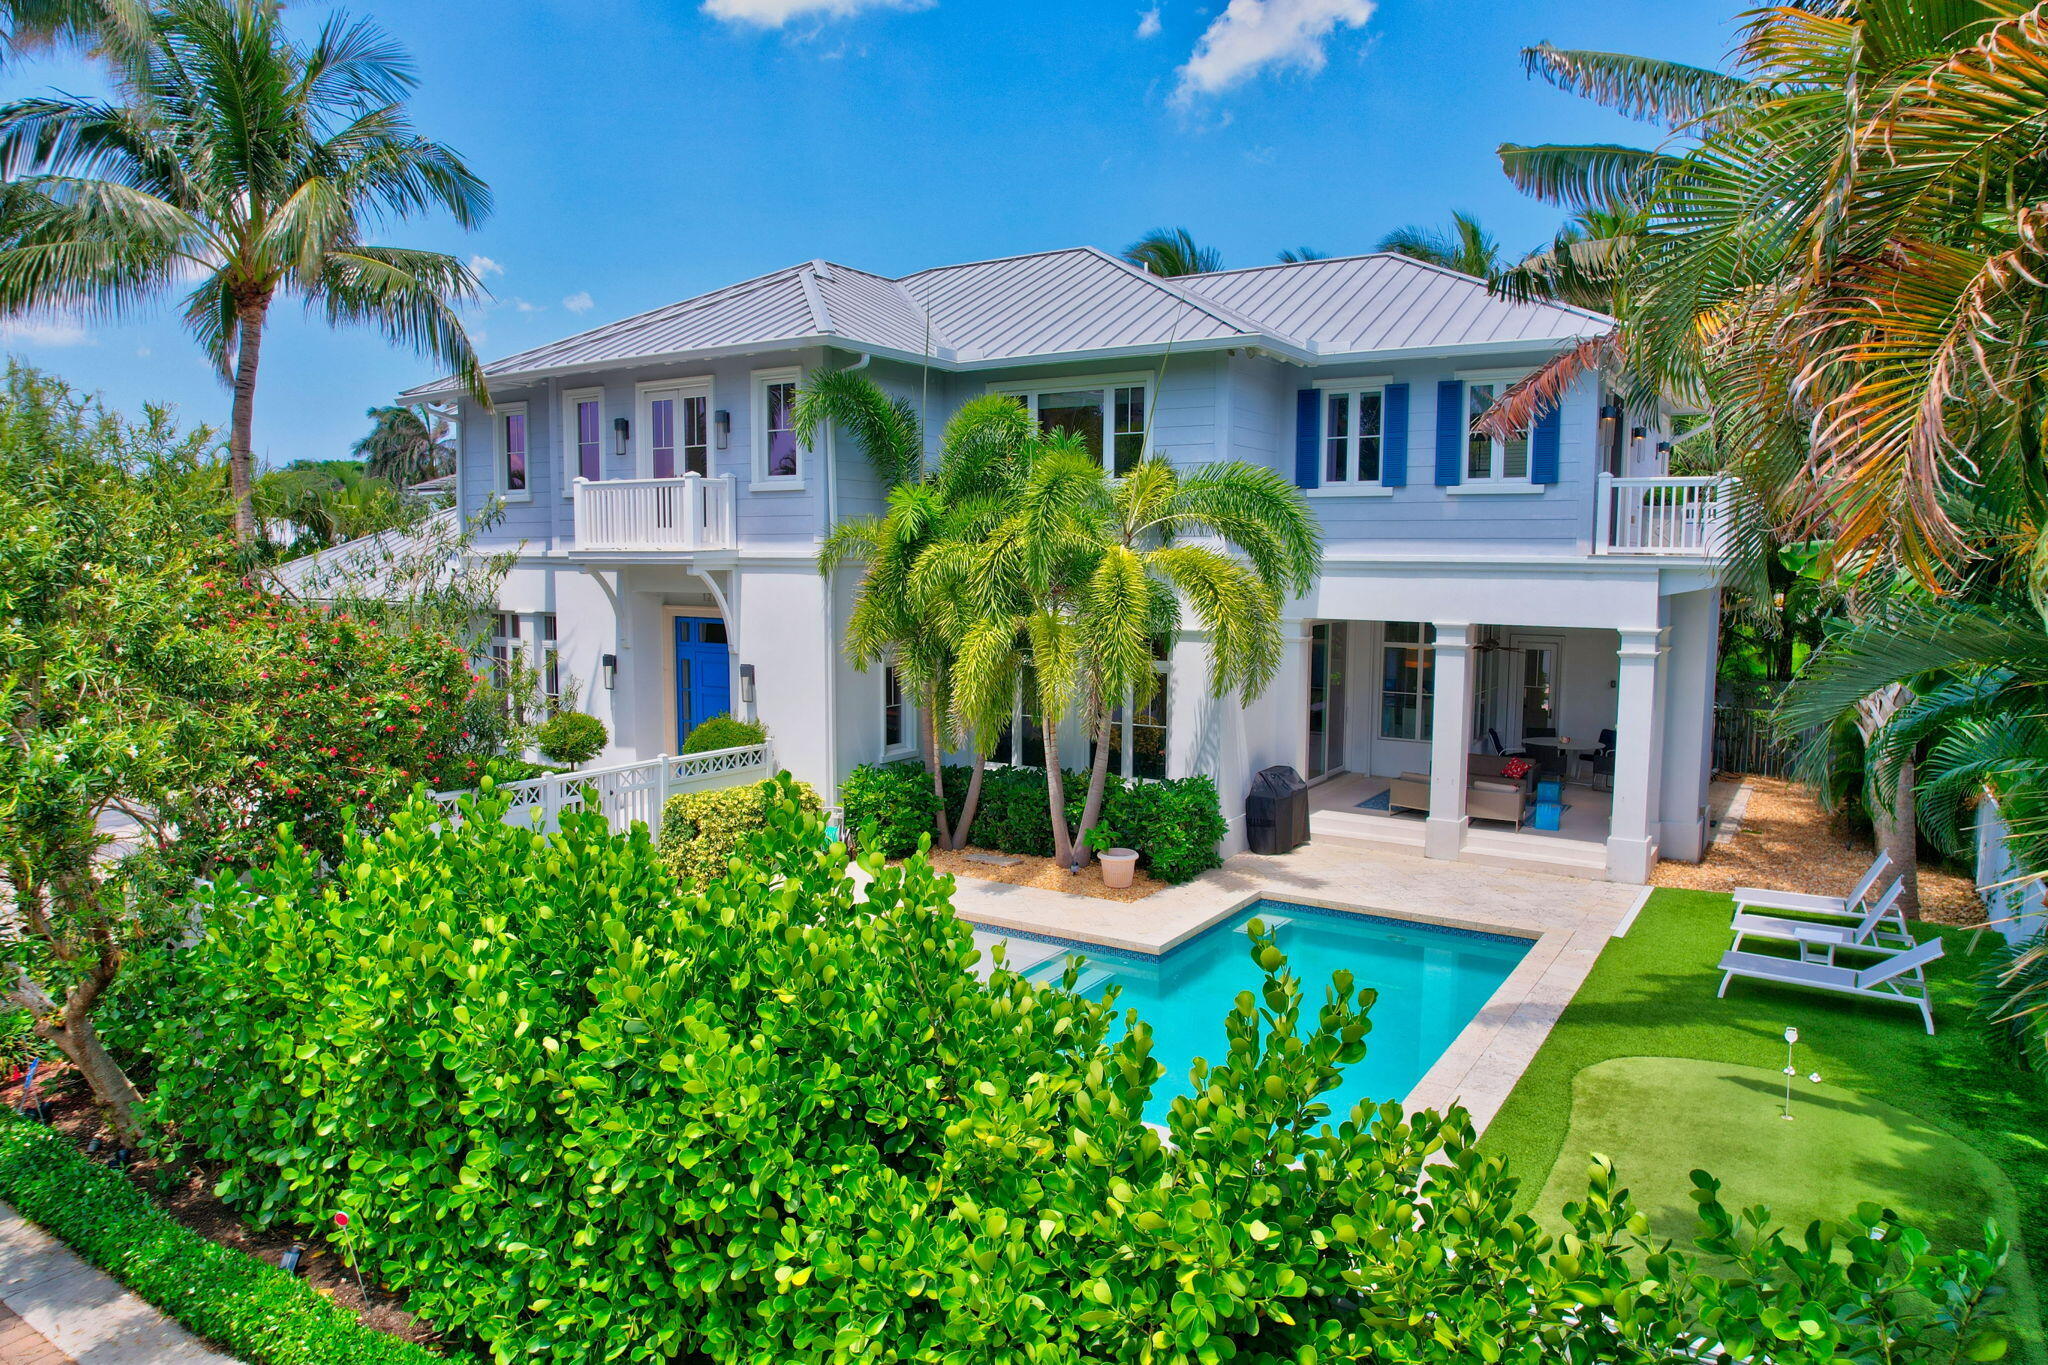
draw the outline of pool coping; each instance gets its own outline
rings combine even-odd
[[[1545,930],[1497,923],[1480,918],[1393,908],[1313,895],[1290,887],[1256,886],[1203,907],[1163,936],[1146,942],[1102,932],[1049,933],[1029,913],[1012,915],[981,903],[955,914],[978,928],[1081,949],[1105,949],[1140,957],[1160,957],[1260,900],[1271,900],[1355,915],[1524,940],[1530,944],[1521,960],[1402,1099],[1407,1113],[1463,1107],[1481,1134],[1501,1108],[1610,938],[1622,935],[1647,896],[1637,899],[1626,915],[1585,914],[1571,927]],[[1147,898],[1152,901],[1197,890],[1193,884]],[[1064,900],[1070,893],[1040,892]]]

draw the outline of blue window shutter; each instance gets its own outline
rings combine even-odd
[[[1531,482],[1538,485],[1553,485],[1559,481],[1561,416],[1561,407],[1553,404],[1539,416],[1532,430],[1530,472]]]
[[[1296,484],[1302,488],[1311,489],[1319,486],[1320,409],[1321,391],[1314,388],[1304,388],[1298,391],[1297,414]]]
[[[1439,486],[1454,486],[1460,483],[1467,431],[1464,410],[1464,385],[1462,381],[1451,379],[1440,381],[1437,387],[1437,440],[1434,482]]]
[[[1404,383],[1387,385],[1382,392],[1381,484],[1388,487],[1402,487],[1407,485],[1409,433],[1409,386]]]

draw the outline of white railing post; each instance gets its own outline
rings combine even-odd
[[[657,774],[654,790],[655,794],[654,817],[649,823],[658,837],[659,827],[665,816],[666,805],[670,795],[671,775],[671,757],[665,753],[655,759]]]
[[[1602,470],[1596,478],[1596,529],[1594,543],[1594,554],[1607,554],[1612,547],[1613,522],[1612,517],[1613,485],[1614,479],[1612,473]]]

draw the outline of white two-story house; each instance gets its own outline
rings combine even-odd
[[[1150,453],[1184,466],[1238,459],[1277,469],[1301,486],[1327,537],[1322,581],[1285,610],[1286,664],[1252,706],[1210,698],[1200,634],[1184,635],[1159,662],[1168,682],[1151,708],[1121,717],[1115,764],[1132,777],[1212,774],[1239,847],[1247,785],[1260,768],[1285,763],[1311,780],[1315,835],[1640,883],[1659,856],[1696,860],[1704,850],[1719,609],[1713,551],[1723,492],[1716,480],[1667,478],[1668,426],[1659,414],[1631,414],[1591,375],[1514,441],[1477,435],[1471,418],[1545,358],[1611,325],[1584,310],[1491,298],[1480,281],[1397,256],[1374,255],[1162,279],[1088,247],[882,276],[816,260],[602,326],[489,365],[489,410],[441,380],[405,396],[458,405],[460,509],[506,508],[484,543],[519,548],[503,593],[497,647],[542,658],[611,729],[613,762],[672,754],[695,721],[727,709],[765,721],[779,762],[831,800],[855,764],[912,753],[918,725],[888,670],[854,671],[840,643],[859,569],[820,575],[816,551],[835,520],[881,510],[882,492],[859,450],[828,433],[809,449],[792,432],[791,401],[809,374],[856,366],[920,411],[931,440],[965,400],[992,391],[1016,394],[1044,422],[1080,432],[1114,470]],[[1474,757],[1529,747],[1570,770],[1557,830],[1476,817]],[[1046,741],[1022,703],[995,761],[1042,762]],[[1078,736],[1055,737],[1069,765],[1085,761]]]

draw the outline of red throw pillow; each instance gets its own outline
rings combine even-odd
[[[1523,757],[1511,757],[1502,764],[1502,775],[1511,778],[1520,778],[1527,775],[1532,769],[1532,764]]]

